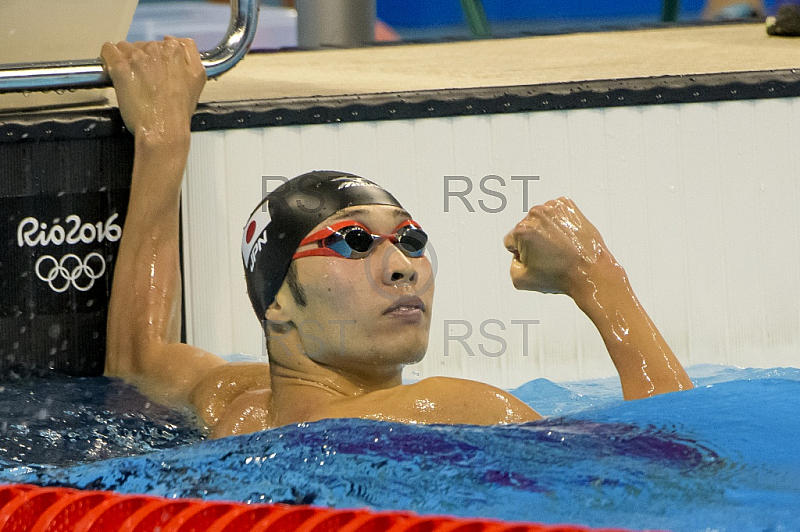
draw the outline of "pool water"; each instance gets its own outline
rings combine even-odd
[[[131,386],[117,380],[105,378],[73,378],[45,372],[37,374],[29,371],[9,371],[0,382],[0,469],[6,470],[27,465],[38,467],[65,466],[111,458],[145,453],[189,443],[194,443],[204,439],[203,433],[196,428],[193,416],[170,409],[150,401]]]
[[[800,438],[800,369],[747,370],[721,367],[698,367],[689,369],[697,389],[633,402],[622,402],[615,379],[562,384],[537,379],[515,391],[524,400],[551,418],[543,421],[512,427],[414,426],[359,420],[331,420],[290,426],[245,436],[200,442],[138,456],[65,467],[12,467],[0,472],[2,480],[184,497],[261,502],[305,503],[343,508],[368,506],[374,509],[407,509],[415,512],[501,518],[510,520],[692,531],[765,531],[800,530],[800,460],[798,442]],[[105,381],[112,388],[121,384]]]

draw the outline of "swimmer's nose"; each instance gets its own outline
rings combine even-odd
[[[387,240],[383,240],[379,245],[374,254],[374,258],[380,261],[381,274],[383,283],[387,285],[408,284],[412,284],[416,282],[418,277],[418,272],[407,256],[399,250],[395,244]]]

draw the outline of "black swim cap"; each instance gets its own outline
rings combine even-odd
[[[254,210],[245,226],[242,244],[242,251],[248,294],[259,320],[263,322],[266,309],[272,302],[283,282],[295,252],[301,241],[321,222],[340,210],[354,205],[389,205],[402,208],[399,202],[385,190],[371,181],[349,173],[330,171],[314,171],[296,177],[288,181],[269,194]]]

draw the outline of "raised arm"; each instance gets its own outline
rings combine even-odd
[[[197,49],[192,41],[167,38],[162,42],[105,44],[102,50],[102,57],[115,86],[123,120],[135,138],[135,152],[129,204],[115,269],[107,326],[106,374],[135,382],[160,397],[188,401],[190,391],[205,373],[224,362],[220,358],[179,342],[181,319],[181,282],[179,258],[179,204],[181,184],[190,144],[190,122],[206,79]]]
[[[597,327],[620,377],[624,398],[636,399],[673,391],[691,389],[693,385],[676,357],[635,296],[624,270],[613,257],[596,228],[591,224],[570,199],[562,197],[531,209],[528,214],[505,238],[504,243],[514,255],[511,268],[512,281],[517,289],[569,295]]]

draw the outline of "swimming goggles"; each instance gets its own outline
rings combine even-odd
[[[319,244],[317,248],[298,252],[293,255],[293,259],[311,256],[332,256],[353,259],[364,258],[372,252],[379,242],[385,239],[395,244],[406,256],[414,258],[423,256],[427,240],[427,235],[416,222],[409,220],[403,222],[395,228],[391,234],[374,235],[365,226],[355,220],[346,220],[331,225],[308,236],[300,242],[298,248],[315,243]]]

